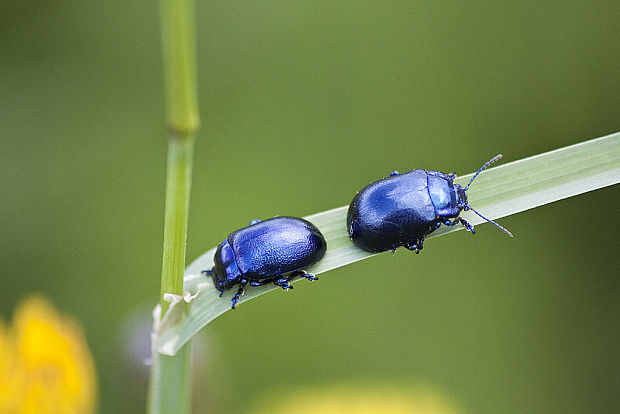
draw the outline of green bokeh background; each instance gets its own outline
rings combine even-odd
[[[197,2],[200,106],[203,124],[196,146],[187,256],[190,261],[251,220],[285,214],[301,216],[348,204],[358,188],[395,170],[422,168],[469,174],[499,151],[510,161],[620,130],[620,3],[611,0],[549,2],[285,1]],[[317,284],[299,283],[291,293],[272,292],[223,315],[207,328],[200,344],[198,406],[220,413],[245,412],[257,397],[283,398],[287,390],[347,381],[431,384],[471,413],[599,413],[620,411],[618,208],[620,193],[614,186],[500,220],[516,235],[513,240],[485,224],[474,238],[464,232],[431,240],[419,257],[406,251],[382,255],[323,275]],[[160,276],[166,149],[162,72],[156,2],[55,2],[10,0],[0,3],[0,313],[7,320],[19,298],[38,291],[81,321],[97,363],[101,413],[140,412],[144,390],[134,368],[121,358],[127,316],[157,303]]]

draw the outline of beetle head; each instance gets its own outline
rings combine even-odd
[[[211,276],[215,286],[220,292],[229,289],[241,279],[241,273],[236,264],[233,250],[227,240],[224,240],[217,248],[214,259],[214,266],[211,272]]]
[[[456,200],[459,210],[462,210],[468,207],[468,200],[467,195],[465,191],[462,186],[458,184],[454,184],[453,186],[456,194]]]

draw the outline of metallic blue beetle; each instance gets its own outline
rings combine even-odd
[[[214,258],[214,268],[202,272],[211,277],[220,294],[238,284],[241,285],[232,299],[233,310],[244,293],[245,285],[257,286],[272,283],[286,290],[294,288],[288,282],[298,275],[312,281],[319,278],[302,270],[321,260],[326,252],[326,241],[316,226],[306,220],[299,218],[281,216],[262,221],[254,219],[249,226],[233,232],[218,246]]]
[[[387,178],[371,183],[356,194],[348,209],[347,224],[350,237],[356,246],[366,251],[377,253],[395,249],[402,246],[417,253],[422,250],[425,237],[437,229],[442,225],[453,226],[461,223],[474,234],[474,227],[459,216],[461,211],[471,210],[484,219],[490,222],[511,236],[510,232],[482,215],[469,206],[466,192],[476,176],[492,163],[501,158],[501,154],[484,164],[465,188],[453,183],[456,174],[447,174],[437,171],[428,171],[420,169],[413,170],[401,175],[396,170]]]

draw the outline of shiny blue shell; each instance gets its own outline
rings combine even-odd
[[[219,245],[214,258],[215,267],[209,272],[217,289],[221,291],[228,289],[238,283],[256,285],[275,279],[279,276],[302,270],[316,263],[322,259],[326,251],[326,242],[323,236],[316,226],[306,220],[299,218],[282,216],[261,221],[233,232]]]
[[[347,218],[347,226],[351,239],[356,246],[370,252],[382,252],[404,246],[412,250],[420,250],[425,236],[437,229],[441,224],[454,225],[449,219],[458,217],[460,213],[467,205],[467,198],[462,186],[453,183],[454,176],[437,171],[429,171],[417,169],[400,175],[396,172],[391,176],[370,184],[357,193],[349,207]]]

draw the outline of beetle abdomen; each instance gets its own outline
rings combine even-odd
[[[349,207],[347,218],[347,224],[350,236],[354,244],[364,250],[374,252],[381,252],[393,249],[411,242],[422,237],[434,229],[437,216],[428,189],[428,171],[417,169],[401,175],[392,176],[372,183],[360,191],[355,197]]]
[[[236,231],[230,234],[228,241],[234,253],[236,263],[242,275],[248,278],[258,280],[266,279],[303,269],[312,265],[322,259],[326,251],[326,243],[320,231],[311,223],[301,218],[287,217],[275,217]]]

